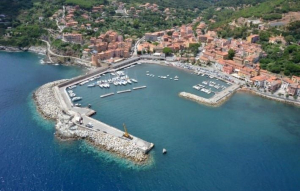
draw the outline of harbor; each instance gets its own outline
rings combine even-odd
[[[222,101],[225,97],[229,97],[235,91],[238,86],[233,86],[231,82],[209,72],[188,69],[184,68],[185,71],[172,68],[168,64],[164,64],[160,61],[152,62],[157,64],[147,64],[145,60],[139,60],[136,62],[130,62],[126,64],[118,64],[105,69],[99,69],[90,72],[85,75],[64,81],[58,85],[53,86],[54,95],[58,102],[58,106],[61,111],[57,113],[56,135],[62,139],[77,138],[85,139],[92,144],[128,159],[139,162],[138,163],[147,161],[147,153],[154,147],[153,143],[145,141],[131,134],[131,126],[128,132],[124,125],[124,130],[121,126],[127,119],[114,125],[118,128],[101,121],[97,114],[104,111],[96,109],[107,103],[117,99],[126,99],[130,97],[134,100],[140,95],[151,97],[162,85],[166,87],[173,86],[172,91],[176,97],[176,91],[189,93],[179,93],[180,96],[199,102],[214,105]],[[120,140],[108,145],[107,141],[102,142],[109,139]],[[161,93],[171,93],[169,92],[159,91]],[[119,151],[121,146],[124,151]]]

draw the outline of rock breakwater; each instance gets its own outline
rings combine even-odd
[[[54,94],[53,87],[67,80],[58,80],[60,81],[51,82],[44,85],[37,89],[33,94],[33,98],[39,112],[44,118],[53,120],[57,120],[60,114],[61,115],[62,113],[58,100],[56,99]]]
[[[43,117],[47,119],[56,120],[56,136],[62,140],[66,140],[83,139],[94,146],[104,151],[110,152],[119,156],[130,160],[138,164],[143,164],[148,160],[148,155],[133,141],[126,138],[122,137],[115,136],[101,131],[97,131],[91,128],[88,128],[78,123],[76,119],[78,116],[73,115],[74,112],[65,111],[55,96],[54,89],[57,85],[65,81],[66,80],[60,80],[43,85],[34,92],[33,97],[39,112]]]

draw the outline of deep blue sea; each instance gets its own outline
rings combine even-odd
[[[150,152],[151,158],[150,164],[140,167],[105,152],[98,151],[81,141],[61,142],[54,137],[54,123],[42,119],[36,111],[31,97],[33,90],[46,83],[54,80],[73,77],[84,72],[81,68],[60,66],[53,66],[40,64],[41,55],[29,53],[12,53],[0,52],[0,190],[22,190],[26,191],[35,190],[39,191],[46,190],[102,190],[202,190],[206,191],[215,190],[234,191],[279,190],[300,190],[300,109],[295,107],[272,101],[248,94],[238,93],[222,106],[217,108],[208,107],[178,97],[179,91],[186,91],[193,92],[192,86],[205,79],[176,69],[154,65],[140,65],[128,70],[127,74],[140,82],[136,85],[147,85],[146,89],[120,94],[105,98],[100,98],[100,94],[116,91],[117,87],[112,87],[108,90],[102,90],[98,87],[88,89],[84,85],[73,90],[83,98],[82,105],[90,103],[97,113],[94,117],[120,129],[125,121],[130,133],[147,141],[155,143],[155,148]],[[146,70],[156,75],[178,75],[180,80],[176,82],[146,76]],[[161,154],[162,148],[166,148],[169,152],[165,155]]]

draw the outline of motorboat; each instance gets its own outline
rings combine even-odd
[[[163,147],[162,153],[165,154],[167,153],[167,150],[164,148]]]
[[[76,85],[71,85],[73,86],[69,86],[68,89],[70,90],[76,88]]]
[[[89,84],[88,87],[95,87],[95,83],[91,83],[93,84]]]

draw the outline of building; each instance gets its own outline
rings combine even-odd
[[[98,56],[94,54],[92,56],[92,65],[97,67],[98,66],[100,65],[98,61]]]
[[[268,89],[270,92],[274,92],[280,88],[282,84],[282,81],[277,78],[278,77],[272,76],[270,78],[266,80],[265,85]]]
[[[293,96],[297,95],[298,91],[298,85],[296,84],[293,84],[289,85],[287,89],[287,93],[292,96]]]
[[[215,64],[215,68],[220,71],[223,71],[223,67],[225,66],[225,61],[222,59],[220,59],[216,61]]]
[[[63,36],[63,40],[64,40],[68,42],[75,43],[77,43],[81,44],[82,42],[82,35],[77,33],[64,33]]]
[[[232,74],[234,70],[234,68],[232,66],[226,65],[223,67],[223,72],[227,74]]]
[[[265,81],[270,77],[264,76],[256,76],[251,78],[251,82],[252,82],[254,86],[263,88],[264,86],[265,88]]]
[[[250,43],[254,43],[258,41],[259,39],[259,35],[251,35],[247,37],[247,42]]]
[[[292,76],[292,81],[297,84],[300,85],[300,77],[296,76]]]
[[[158,35],[155,33],[146,33],[145,36],[145,40],[148,41],[157,41]]]

